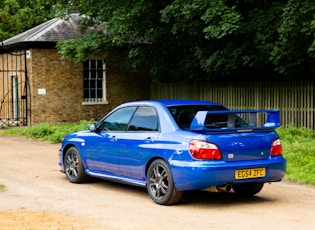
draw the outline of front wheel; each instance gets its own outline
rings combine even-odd
[[[88,180],[88,176],[85,172],[85,168],[82,161],[80,154],[77,148],[75,147],[70,147],[66,152],[64,160],[65,173],[69,181],[73,183],[80,183],[84,182]]]
[[[173,179],[171,171],[169,166],[164,160],[158,159],[153,162],[150,166],[147,172],[147,190],[151,198],[158,204],[165,205],[169,205],[177,203],[181,199],[183,192],[179,191],[175,188]]]
[[[252,196],[260,192],[264,185],[264,183],[262,182],[256,182],[252,183],[247,183],[235,184],[233,185],[233,189],[237,194],[245,196]]]

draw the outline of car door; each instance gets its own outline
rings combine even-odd
[[[87,164],[89,170],[93,171],[111,173],[111,174],[120,175],[119,162],[118,157],[119,147],[120,143],[119,140],[122,133],[126,132],[127,127],[130,120],[137,107],[127,107],[116,110],[104,119],[97,124],[97,128],[95,133],[90,141],[86,142]]]
[[[122,175],[127,177],[134,178],[142,180],[145,179],[145,164],[152,154],[154,150],[156,143],[155,143],[160,133],[159,130],[159,121],[157,113],[155,108],[147,106],[140,106],[136,111],[132,119],[129,124],[127,132],[123,133],[120,137],[120,146],[119,153],[120,163],[120,167]]]

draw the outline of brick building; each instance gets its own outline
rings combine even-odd
[[[102,56],[95,57],[82,63],[76,63],[62,58],[55,48],[57,42],[82,36],[78,31],[79,14],[72,14],[68,20],[54,19],[40,25],[4,41],[0,47],[0,127],[9,126],[29,125],[39,123],[77,122],[81,120],[99,119],[116,106],[126,101],[148,99],[150,94],[150,87],[149,78],[124,71],[120,68],[119,63],[105,63],[110,54],[107,52]]]

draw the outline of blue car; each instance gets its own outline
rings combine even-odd
[[[286,161],[282,155],[282,146],[278,134],[274,131],[280,124],[279,112],[275,110],[230,110],[224,106],[214,102],[191,100],[154,100],[150,101],[139,101],[124,103],[116,108],[95,124],[89,124],[89,130],[69,134],[64,138],[59,154],[59,163],[61,170],[71,183],[83,183],[91,177],[95,177],[131,185],[145,187],[153,201],[162,205],[170,205],[179,202],[184,191],[206,189],[219,191],[234,192],[238,194],[251,196],[257,194],[263,187],[264,183],[280,181],[285,175],[286,169]]]

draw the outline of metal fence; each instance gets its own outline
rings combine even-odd
[[[29,98],[27,97],[29,89],[28,88],[27,72],[26,63],[26,54],[24,50],[13,52],[4,52],[4,50],[0,50],[0,116],[0,128],[6,127],[19,126],[23,126],[27,125],[29,105]]]
[[[315,97],[314,81],[310,81],[308,82],[228,82],[208,82],[186,83],[151,83],[151,99],[196,99],[214,101],[223,104],[232,109],[276,109],[280,110],[281,120],[282,125],[286,125],[291,124],[297,127],[303,126],[315,131],[315,104],[314,95]]]

